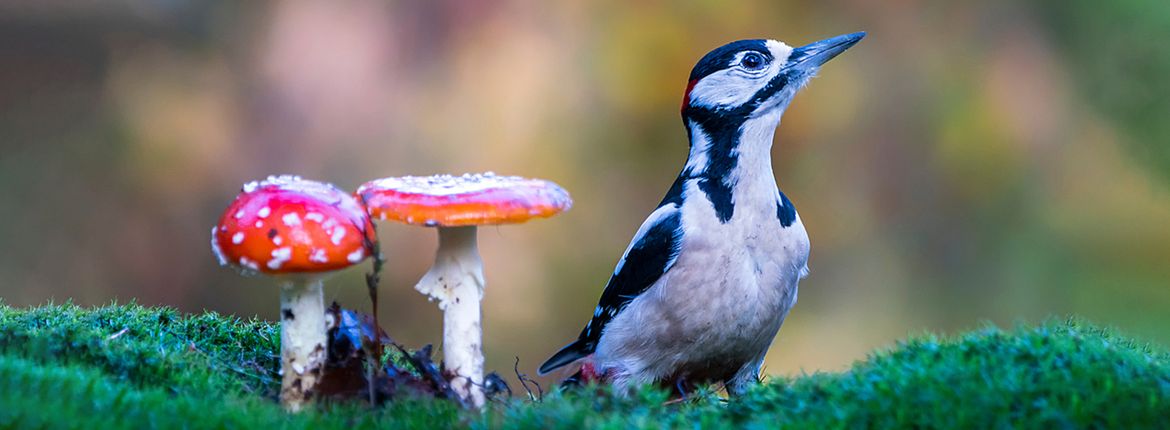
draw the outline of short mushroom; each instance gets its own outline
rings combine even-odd
[[[454,376],[451,386],[472,405],[479,408],[484,404],[481,311],[480,305],[484,286],[482,262],[477,249],[476,234],[478,225],[491,225],[521,223],[536,217],[549,217],[571,208],[571,200],[567,192],[557,185],[548,181],[485,173],[476,175],[384,178],[363,184],[356,193],[374,218],[438,228],[439,242],[434,264],[414,288],[435,301],[444,313],[443,343],[444,365]]]
[[[221,265],[236,266],[246,272],[275,276],[281,288],[281,353],[282,385],[280,397],[282,405],[291,412],[299,411],[308,401],[319,378],[326,353],[326,326],[322,287],[324,278],[331,272],[359,263],[371,255],[375,238],[374,228],[366,211],[351,195],[328,184],[285,175],[247,184],[225,211],[212,231],[211,245]]]

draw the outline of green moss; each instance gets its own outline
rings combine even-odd
[[[222,391],[247,392],[274,398],[279,388],[279,379],[274,370],[279,366],[279,327],[260,321],[248,321],[209,313],[185,317],[169,308],[148,308],[132,305],[86,309],[71,305],[48,305],[29,309],[17,309],[0,305],[0,351],[44,363],[72,363],[101,370],[112,379],[142,386],[168,387],[177,394],[217,393]]]
[[[807,415],[817,423],[855,427],[901,427],[912,424],[944,428],[1005,428],[1009,427],[1058,428],[1100,426],[1126,428],[1170,425],[1170,362],[1166,353],[1085,324],[1072,321],[1004,332],[990,327],[952,340],[928,336],[903,343],[888,351],[875,354],[845,373],[812,375],[762,387],[745,401],[731,405],[729,414],[746,418],[764,412],[779,421],[784,414]]]
[[[176,311],[130,305],[85,309],[65,304],[18,310],[0,305],[0,406],[0,428],[372,428],[378,425],[411,428],[466,426],[481,428],[660,428],[701,426],[718,428],[773,427],[803,428],[886,427],[988,428],[993,427],[1170,427],[1170,357],[1167,353],[1077,321],[1063,321],[1005,331],[989,327],[956,338],[920,337],[874,354],[843,373],[823,373],[770,380],[742,398],[728,403],[710,393],[685,404],[667,404],[666,393],[647,389],[630,399],[619,398],[594,390],[551,394],[540,404],[518,399],[493,405],[487,414],[463,412],[443,401],[404,400],[375,411],[359,405],[336,405],[294,416],[285,415],[276,404],[278,326],[209,314],[182,317]]]

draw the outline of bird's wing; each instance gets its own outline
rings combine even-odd
[[[543,374],[570,363],[592,353],[606,325],[615,317],[635,298],[643,293],[671,268],[679,253],[682,233],[681,226],[681,212],[677,203],[665,202],[644,221],[620,260],[602,295],[591,320],[585,327],[576,341],[563,348],[541,366],[538,373]]]

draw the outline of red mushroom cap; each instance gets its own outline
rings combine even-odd
[[[371,181],[360,186],[355,194],[363,201],[372,216],[385,220],[392,220],[409,224],[444,227],[520,223],[536,217],[549,217],[569,209],[573,203],[568,193],[558,185],[548,181],[510,176],[500,176],[490,173],[457,176],[441,175],[425,177],[393,177]]]
[[[344,268],[362,261],[372,254],[372,245],[376,239],[370,218],[361,204],[350,195],[329,184],[285,175],[246,184],[236,199],[225,211],[212,231],[212,248],[222,265],[235,265],[244,269],[270,274],[320,272]]]

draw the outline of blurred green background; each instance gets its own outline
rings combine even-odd
[[[1163,0],[1073,1],[639,1],[551,2],[530,1],[250,2],[163,0],[81,2],[17,0],[0,5],[0,299],[13,306],[66,301],[98,305],[114,300],[270,318],[277,315],[277,290],[267,278],[245,278],[215,264],[207,231],[244,182],[277,173],[294,173],[352,188],[368,179],[394,175],[493,171],[555,180],[574,194],[576,205],[564,215],[523,225],[482,229],[481,244],[489,282],[485,305],[488,366],[509,375],[516,356],[527,373],[583,327],[621,251],[680,170],[688,147],[677,109],[690,67],[705,52],[732,39],[769,37],[797,45],[848,32],[868,30],[869,38],[827,66],[786,112],[773,154],[777,180],[798,208],[812,239],[811,274],[767,361],[769,374],[840,369],[872,349],[917,331],[969,329],[985,319],[1003,324],[1073,313],[1170,345],[1170,74],[1170,3]],[[380,303],[384,323],[398,340],[412,346],[439,342],[441,314],[410,288],[431,262],[436,236],[430,229],[384,224],[380,228],[389,261]],[[327,297],[366,310],[361,268],[331,279]]]

